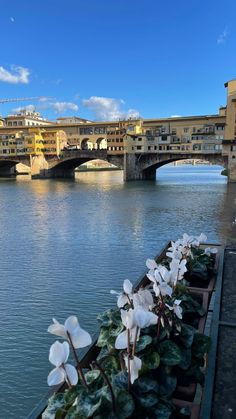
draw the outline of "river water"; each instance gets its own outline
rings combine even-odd
[[[46,379],[51,367],[48,360],[49,347],[54,341],[54,337],[46,332],[53,316],[62,322],[71,314],[76,314],[82,326],[92,333],[97,329],[96,315],[114,304],[114,296],[110,295],[110,289],[120,290],[124,278],[136,281],[145,269],[145,260],[156,255],[169,239],[176,239],[184,233],[193,234],[207,233],[210,242],[224,242],[235,237],[236,228],[234,224],[236,213],[236,185],[227,185],[227,178],[220,175],[222,168],[215,166],[167,166],[158,170],[156,182],[131,182],[124,185],[121,171],[77,174],[75,181],[69,180],[0,180],[0,270],[0,419],[24,418],[47,391]]]

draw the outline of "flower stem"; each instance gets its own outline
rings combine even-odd
[[[130,392],[131,388],[131,377],[130,360],[130,329],[127,329],[128,345],[127,352],[128,350],[128,392]]]
[[[71,339],[70,333],[68,331],[67,334],[70,344],[72,348],[73,354],[76,362],[76,366],[80,376],[81,380],[85,387],[88,387],[86,382],[84,374],[77,354]]]
[[[139,328],[137,327],[136,326],[135,335],[132,351],[132,356],[136,355],[135,354],[137,339]]]
[[[111,394],[112,404],[114,414],[116,411],[115,397],[114,394],[113,389],[111,383],[102,367],[101,366],[97,361],[93,361],[93,363],[101,373],[104,379],[107,384]]]

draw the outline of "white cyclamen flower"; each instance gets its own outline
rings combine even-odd
[[[141,369],[142,365],[142,360],[139,358],[135,356],[134,357],[130,359],[130,380],[132,385],[136,379],[137,379],[139,374],[139,370]],[[126,367],[128,371],[128,358],[127,354],[124,358]]]
[[[178,281],[182,279],[183,279],[184,275],[185,271],[186,273],[187,271],[186,265],[187,261],[186,259],[182,259],[181,261],[177,259],[172,259],[171,264],[170,262],[171,278],[171,284],[172,282],[175,286],[177,282]]]
[[[182,307],[180,307],[181,300],[178,300],[176,299],[173,304],[173,307],[172,307],[167,304],[165,304],[169,309],[170,310],[172,311],[173,310],[176,316],[180,319],[182,319]]]
[[[66,321],[64,325],[60,324],[56,319],[53,319],[53,324],[48,327],[48,332],[57,336],[59,336],[66,339],[70,341],[70,338],[74,348],[78,349],[79,348],[83,348],[91,344],[92,340],[90,334],[86,331],[80,327],[78,320],[76,316],[69,316]]]
[[[115,343],[115,348],[118,349],[126,349],[128,346],[128,333],[129,335],[130,343],[134,343],[134,341],[136,333],[136,326],[134,316],[134,310],[132,309],[128,310],[128,311],[121,309],[121,316],[122,322],[126,329],[117,336]]]
[[[78,381],[78,374],[74,366],[70,364],[66,364],[69,354],[69,344],[66,342],[61,343],[57,340],[50,348],[49,357],[49,361],[56,367],[49,374],[47,380],[49,386],[57,385],[65,381],[72,385],[76,385]]]
[[[148,310],[152,308],[154,304],[153,297],[151,293],[148,289],[143,289],[141,288],[137,293],[133,294],[133,302],[134,308],[138,307],[140,306],[146,310]]]
[[[137,307],[134,311],[134,318],[136,326],[137,326],[140,328],[145,328],[150,326],[151,325],[157,324],[158,318],[159,317],[155,314],[149,311],[144,310],[142,307]]]
[[[123,292],[120,293],[113,290],[110,291],[111,294],[115,294],[118,295],[117,304],[118,307],[121,308],[123,307],[131,301],[133,297],[133,286],[131,282],[127,278],[123,283]]]

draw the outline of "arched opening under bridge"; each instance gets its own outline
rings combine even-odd
[[[96,149],[107,149],[107,140],[105,138],[101,137],[102,138],[98,138],[96,141]]]
[[[159,180],[164,180],[165,178],[170,181],[171,179],[176,180],[178,176],[182,177],[182,181],[185,178],[189,180],[193,177],[199,177],[204,181],[203,177],[206,177],[210,174],[214,174],[214,176],[219,176],[226,170],[224,170],[227,166],[222,159],[213,160],[203,159],[188,159],[172,159],[165,161],[159,162],[154,165],[143,171],[144,179]]]

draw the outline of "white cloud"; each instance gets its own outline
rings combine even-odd
[[[169,117],[174,118],[179,118],[183,116],[179,115],[172,115]]]
[[[78,111],[78,105],[74,104],[76,103],[68,102],[50,102],[49,105],[57,114],[63,113],[68,110]]]
[[[217,44],[219,45],[225,43],[227,36],[228,38],[229,32],[227,27],[225,27],[224,31],[220,34],[217,40]]]
[[[122,105],[126,104],[123,100],[111,98],[101,97],[96,96],[92,96],[88,99],[84,99],[82,102],[83,105],[93,111],[95,115],[98,120],[116,120],[128,118],[136,118],[140,116],[138,111],[134,109],[129,109],[126,111],[122,111]]]
[[[12,112],[17,113],[18,113],[23,110],[34,111],[43,111],[51,109],[57,114],[62,114],[68,110],[77,111],[78,111],[78,107],[79,106],[74,103],[70,102],[60,102],[58,101],[54,102],[50,101],[45,97],[41,97],[38,101],[38,105],[34,106],[36,105],[30,104],[25,106],[19,107],[12,109]]]
[[[0,81],[13,84],[28,84],[29,82],[29,77],[30,73],[28,69],[20,66],[11,66],[11,71],[6,70],[4,67],[0,66]]]
[[[22,107],[19,107],[12,109],[12,112],[15,113],[19,113],[24,110],[32,112],[36,111],[35,110],[35,106],[32,104],[27,105]]]

